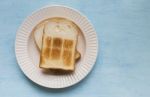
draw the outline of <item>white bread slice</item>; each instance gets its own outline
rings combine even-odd
[[[35,43],[40,51],[41,51],[42,43],[42,38],[43,34],[44,24],[45,24],[49,21],[47,20],[41,23],[37,26],[36,27],[33,34],[34,34],[34,37]],[[73,25],[76,25],[72,23],[72,22],[62,18],[55,18],[56,20],[60,20],[58,21],[63,23],[63,25],[69,25],[70,27],[74,27],[73,28],[76,32],[78,28]],[[79,51],[78,52],[76,48],[75,58],[76,60],[80,59],[81,55]],[[73,26],[71,26],[71,25],[72,25]]]
[[[44,30],[42,41],[42,47],[40,59],[40,66],[41,68],[52,69],[59,69],[72,71],[74,70],[75,58],[75,54],[77,41],[78,33],[73,27],[69,27],[73,25],[67,25],[68,22],[67,21],[63,21],[60,17],[60,19],[57,19],[53,18],[45,25]]]

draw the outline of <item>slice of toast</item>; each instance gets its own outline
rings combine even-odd
[[[68,23],[66,21],[62,22],[62,19],[57,19],[53,18],[52,20],[45,24],[45,26],[43,32],[42,45],[40,57],[40,65],[38,65],[42,68],[51,69],[57,69],[73,71],[74,70],[75,58],[76,46],[77,42],[78,32],[73,28],[69,25],[65,25]]]
[[[44,26],[48,21],[49,20],[45,21],[41,23],[37,26],[36,27],[34,31],[34,35],[33,33],[34,37],[35,43],[40,51],[41,51],[42,45],[42,39]],[[76,61],[77,60],[80,59],[81,55],[79,51],[76,49],[75,53],[76,51],[75,56]],[[62,18],[61,17],[61,22],[64,22],[63,25],[64,24],[67,22],[67,25],[72,25],[72,23],[71,22],[66,20]],[[60,21],[60,18],[56,18],[59,19]],[[63,21],[67,21],[65,22]]]

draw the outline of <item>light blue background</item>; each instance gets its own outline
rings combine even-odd
[[[0,0],[0,97],[150,97],[150,0]],[[87,16],[96,29],[99,41],[99,52],[96,64],[93,70],[85,80],[74,86],[69,88],[57,90],[49,89],[41,87],[33,83],[24,76],[17,64],[15,56],[14,47],[15,38],[16,32],[19,26],[25,18],[25,17],[29,15],[34,11],[44,6],[51,4],[60,4],[69,6],[77,9]]]

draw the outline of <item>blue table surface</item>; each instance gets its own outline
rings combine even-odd
[[[1,0],[0,3],[0,97],[150,97],[150,0]],[[32,82],[24,76],[17,63],[14,50],[14,47],[16,32],[18,28],[25,18],[25,17],[29,15],[34,11],[44,6],[54,4],[59,4],[69,6],[77,9],[87,16],[95,28],[97,33],[99,44],[99,51],[97,60],[95,65],[91,73],[82,81],[78,84],[68,88],[56,90],[52,89],[48,89],[37,85]]]

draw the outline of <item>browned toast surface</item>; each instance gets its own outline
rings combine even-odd
[[[78,33],[75,33],[72,29],[68,28],[68,29],[64,31],[63,30],[59,30],[65,28],[65,25],[61,24],[57,24],[56,22],[51,22],[47,24],[46,24],[43,31],[42,45],[40,57],[40,66],[41,68],[54,69],[70,70],[74,70],[75,58],[76,48]]]

